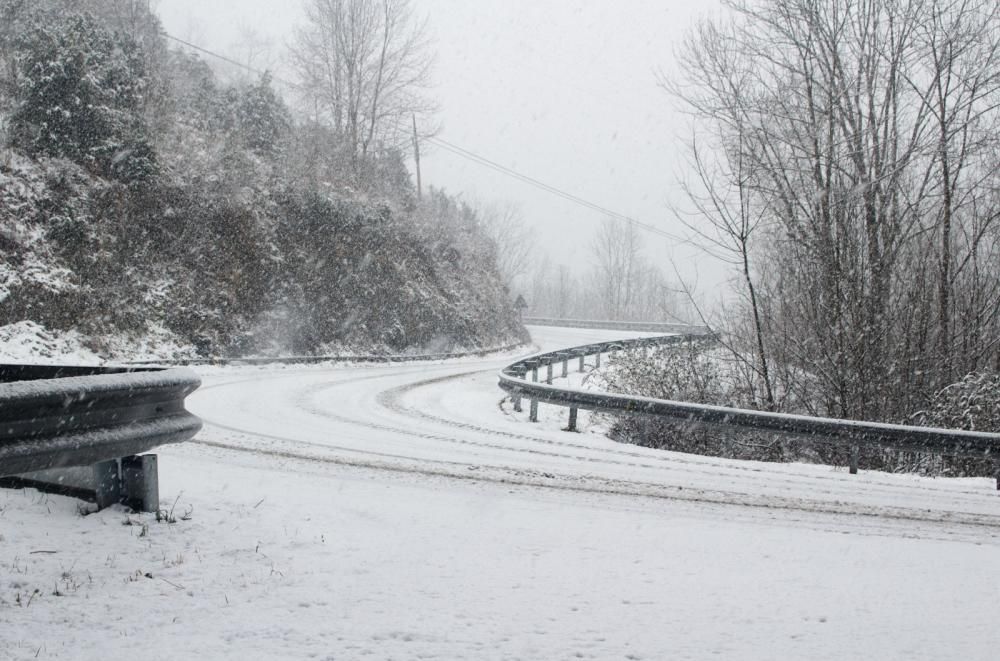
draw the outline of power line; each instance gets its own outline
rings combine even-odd
[[[644,222],[635,219],[592,202],[502,165],[485,157],[435,136],[426,136],[426,141],[453,154],[476,163],[578,205],[609,217],[619,219],[646,231],[680,243],[687,243],[688,240]],[[246,64],[165,33],[166,38],[261,76],[266,73]],[[272,79],[301,90],[301,85],[271,75]]]
[[[456,155],[484,166],[533,186],[569,201],[607,216],[625,221],[637,227],[672,240],[686,243],[688,240],[656,227],[607,208],[523,174],[480,155],[439,138],[431,136],[424,139],[432,144]]]
[[[241,62],[186,41],[164,32],[164,36],[168,39],[220,60],[254,73],[261,77],[268,75],[273,80],[279,82],[288,86],[301,89],[301,85],[281,78],[268,71],[263,71]]]

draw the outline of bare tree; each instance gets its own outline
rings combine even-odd
[[[961,216],[968,215],[979,191],[987,186],[992,173],[977,167],[980,155],[996,142],[996,133],[982,130],[997,126],[997,106],[1000,87],[1000,8],[994,3],[974,0],[932,2],[914,36],[919,46],[919,58],[908,81],[929,113],[935,147],[933,158],[927,159],[929,171],[927,175],[936,194],[936,213],[932,215],[939,239],[937,291],[937,347],[944,379],[953,380],[958,360],[954,348],[955,268],[962,269],[977,259],[982,233],[988,230],[996,215],[979,224],[963,247],[954,235],[963,229]]]
[[[594,285],[600,302],[601,310],[606,319],[613,320],[626,319],[636,292],[636,277],[641,268],[640,243],[636,228],[629,222],[614,218],[607,218],[602,223],[591,245],[591,252],[594,259]]]
[[[817,409],[844,417],[901,417],[950,379],[956,364],[971,370],[997,347],[996,301],[997,271],[990,260],[998,208],[987,179],[995,174],[998,94],[997,43],[1000,21],[995,3],[987,0],[755,0],[731,0],[729,18],[701,23],[682,47],[683,76],[671,86],[696,120],[696,145],[715,155],[695,150],[695,169],[723,165],[726,176],[701,179],[707,246],[729,250],[740,268],[761,356],[765,347],[787,377],[809,376]],[[749,257],[768,267],[754,279]]]
[[[577,280],[568,266],[561,263],[557,268],[553,285],[554,303],[552,310],[555,317],[562,318],[571,318],[578,317],[577,308],[580,295]]]
[[[513,291],[518,281],[527,273],[532,253],[532,234],[525,222],[521,210],[515,203],[503,203],[479,205],[478,215],[484,230],[493,245],[496,264],[506,286]]]
[[[425,116],[434,111],[433,105],[423,94],[429,84],[429,75],[432,59],[424,22],[417,19],[408,0],[308,0],[305,10],[308,23],[298,31],[291,51],[293,60],[315,118],[329,124],[344,145],[352,171],[358,176],[363,161],[381,147],[403,145],[409,137],[397,129],[414,115]]]
[[[537,316],[550,316],[554,298],[552,293],[553,271],[552,264],[548,255],[544,254],[535,263],[530,276],[528,303],[531,314]]]
[[[246,21],[241,21],[237,26],[237,37],[232,43],[230,49],[233,57],[243,65],[235,73],[240,83],[247,84],[254,82],[256,76],[248,76],[249,70],[272,71],[277,63],[274,40],[259,31]]]
[[[748,148],[744,141],[748,138],[738,124],[730,137],[736,141],[735,149],[720,148],[714,161],[700,149],[696,139],[691,141],[689,167],[695,181],[682,181],[682,188],[694,209],[687,214],[676,212],[682,223],[695,234],[704,250],[716,258],[735,266],[739,271],[751,317],[754,340],[754,361],[747,361],[763,386],[766,409],[774,411],[776,404],[766,344],[764,322],[751,262],[751,240],[765,221],[763,208],[754,201],[753,178],[746,155]],[[731,347],[733,355],[739,360],[744,360],[744,353],[735,347]]]

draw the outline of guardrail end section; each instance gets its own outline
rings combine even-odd
[[[99,510],[117,504],[123,504],[136,511],[155,512],[159,510],[158,475],[157,454],[147,454],[103,461],[87,466],[55,468],[4,477],[0,481],[0,487],[13,488],[34,488],[43,492],[69,496],[96,503]]]

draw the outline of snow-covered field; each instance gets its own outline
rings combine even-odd
[[[173,513],[173,524],[113,509],[81,517],[76,501],[29,491],[0,491],[0,657],[89,659],[284,658],[357,659],[962,658],[992,658],[1000,639],[993,611],[1000,598],[1000,498],[991,480],[940,480],[870,473],[854,476],[832,467],[743,463],[618,445],[603,437],[601,420],[584,419],[584,433],[564,433],[565,410],[542,406],[538,425],[502,405],[494,374],[510,357],[416,365],[205,368],[203,387],[189,399],[189,408],[207,421],[205,429],[193,443],[160,449],[161,500]],[[543,350],[612,338],[612,331],[533,328],[534,339]]]

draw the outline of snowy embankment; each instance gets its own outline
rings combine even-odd
[[[174,524],[113,509],[83,517],[72,500],[24,491],[0,491],[0,658],[264,658],[498,659],[629,658],[984,658],[1000,643],[991,612],[1000,594],[1000,500],[990,480],[939,480],[880,474],[851,475],[831,467],[737,462],[617,445],[597,433],[562,433],[565,411],[542,406],[543,422],[533,426],[501,404],[494,373],[509,357],[419,365],[204,369],[205,385],[188,403],[208,424],[195,442],[161,449],[161,499],[173,512]],[[535,328],[535,340],[545,349],[608,338],[608,332]]]
[[[130,360],[147,360],[152,362],[192,357],[196,355],[193,347],[181,345],[174,335],[161,328],[154,327],[145,336],[132,338],[120,336],[102,340],[103,355],[96,352],[92,346],[92,338],[86,337],[75,331],[54,331],[32,321],[22,321],[0,327],[0,363],[25,364],[95,365],[107,363],[109,357],[126,357]]]

